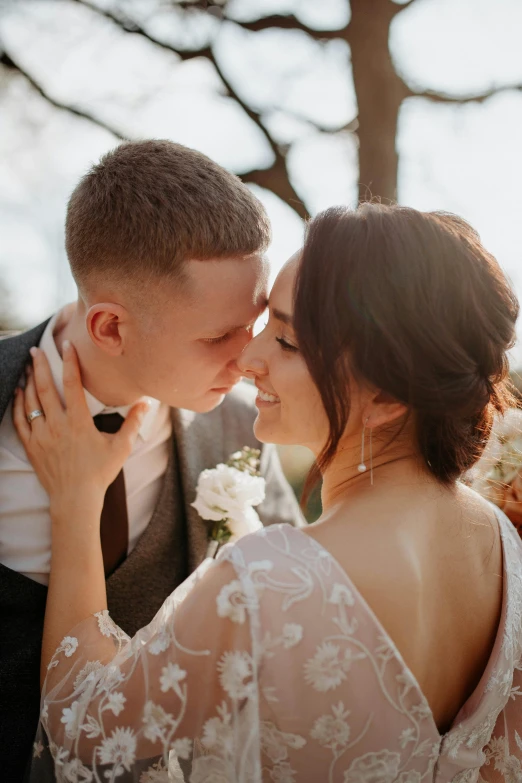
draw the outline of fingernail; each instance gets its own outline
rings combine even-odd
[[[38,349],[35,347],[31,347],[29,352],[34,359],[36,357],[38,353]]]
[[[71,347],[71,344],[69,340],[65,340],[63,343],[63,352],[69,352]]]

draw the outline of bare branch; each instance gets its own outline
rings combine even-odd
[[[310,27],[299,21],[295,15],[274,14],[249,22],[241,22],[231,19],[234,23],[246,30],[255,32],[270,29],[300,30],[318,39],[329,39],[342,38],[346,39],[347,35],[348,26],[335,30],[318,30]]]
[[[142,36],[154,44],[173,53],[183,60],[193,59],[199,57],[204,57],[210,60],[228,93],[237,103],[262,132],[276,158],[281,155],[279,148],[268,132],[261,120],[260,114],[249,107],[241,98],[223,72],[210,46],[202,49],[193,51],[179,50],[169,44],[157,39],[133,21],[132,33]],[[108,11],[102,10],[90,0],[74,0],[107,18],[119,26],[124,26],[118,15]]]
[[[182,59],[186,60],[198,57],[208,57],[210,54],[210,47],[205,47],[199,50],[180,50],[176,49],[171,45],[151,35],[133,19],[124,13],[101,8],[95,3],[90,0],[73,0],[114,23],[127,33],[139,35],[155,45],[177,55]]]
[[[194,11],[202,11],[214,15],[221,15],[226,5],[227,0],[172,0],[172,4],[181,9],[189,12]]]
[[[286,168],[284,158],[281,157],[274,161],[273,165],[266,169],[253,170],[242,175],[241,178],[244,182],[255,184],[261,187],[269,190],[280,198],[285,202],[303,219],[307,219],[309,214],[304,204],[295,191],[290,182]]]
[[[101,8],[89,0],[74,0],[96,13],[108,19],[129,34],[135,34],[145,38],[153,44],[171,52],[184,61],[200,57],[206,58],[212,62],[227,92],[237,103],[262,132],[274,155],[274,161],[268,169],[250,171],[242,176],[243,180],[269,189],[287,203],[303,218],[309,217],[305,206],[290,183],[283,151],[274,140],[266,128],[259,113],[254,110],[243,101],[223,72],[215,57],[211,47],[205,47],[199,50],[177,50],[171,45],[152,36],[132,19]],[[55,98],[5,52],[0,60],[3,65],[17,71],[26,78],[36,91],[53,106],[89,121],[108,131],[120,139],[126,138],[121,133],[84,109],[62,102]]]
[[[417,0],[407,0],[407,2],[400,3],[393,3],[394,7],[395,5],[394,12],[394,16],[396,16],[406,9],[407,8],[411,6]]]
[[[407,97],[421,97],[437,103],[456,104],[481,103],[494,96],[510,90],[522,91],[522,84],[515,84],[511,85],[504,85],[481,92],[457,96],[455,96],[445,93],[431,90],[419,91],[408,89]]]
[[[88,0],[74,0],[78,2],[119,25],[128,32],[136,32],[136,24],[121,8],[113,11],[102,7]]]
[[[321,133],[334,135],[345,132],[353,133],[357,131],[358,127],[358,117],[356,116],[348,122],[335,127],[319,123],[303,114],[280,107],[275,106],[272,110],[286,115],[290,118],[309,126]]]
[[[123,135],[116,129],[89,112],[76,106],[62,102],[55,98],[49,93],[23,68],[18,63],[14,62],[11,56],[4,51],[0,59],[0,63],[5,67],[17,72],[25,78],[39,95],[56,108],[67,112],[83,119],[85,119],[109,132],[121,140],[125,140],[127,137]]]

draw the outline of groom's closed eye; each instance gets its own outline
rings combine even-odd
[[[202,338],[202,342],[215,345],[223,343],[229,340],[239,332],[244,330],[251,333],[254,323],[242,326],[236,327],[228,331],[221,335],[216,337],[206,338]]]
[[[213,338],[203,338],[202,341],[208,344],[218,344],[226,342],[233,334],[233,332],[229,332],[221,336]]]

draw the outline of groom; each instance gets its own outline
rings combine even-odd
[[[21,781],[30,755],[39,714],[39,659],[51,555],[51,531],[48,499],[30,465],[11,421],[11,399],[29,360],[29,349],[37,344],[46,352],[57,387],[63,393],[61,349],[66,338],[74,344],[79,356],[88,406],[100,431],[117,431],[130,406],[143,395],[152,399],[132,454],[107,494],[102,517],[102,540],[109,608],[114,619],[129,635],[150,621],[166,597],[193,571],[205,556],[208,528],[191,506],[199,472],[227,460],[230,454],[246,445],[262,448],[252,434],[254,389],[241,383],[236,360],[251,337],[253,324],[266,305],[268,268],[263,255],[269,240],[269,224],[262,205],[240,181],[200,153],[167,141],[146,141],[123,144],[105,156],[79,183],[69,201],[66,224],[66,248],[79,300],[31,331],[0,341],[0,746],[0,779],[13,783]],[[263,523],[302,522],[292,491],[283,476],[274,448],[263,446],[260,468],[266,479],[266,500],[258,509]]]

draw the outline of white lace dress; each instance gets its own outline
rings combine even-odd
[[[501,622],[491,659],[481,681],[446,735],[440,737],[426,699],[389,636],[332,555],[299,529],[286,525],[272,526],[223,549],[217,561],[205,561],[190,579],[169,597],[150,625],[130,640],[111,620],[106,612],[82,622],[63,641],[51,662],[33,759],[31,782],[52,779],[51,766],[57,781],[158,783],[169,780],[197,783],[422,783],[522,782],[522,544],[508,520],[499,511],[504,557],[504,596]]]

